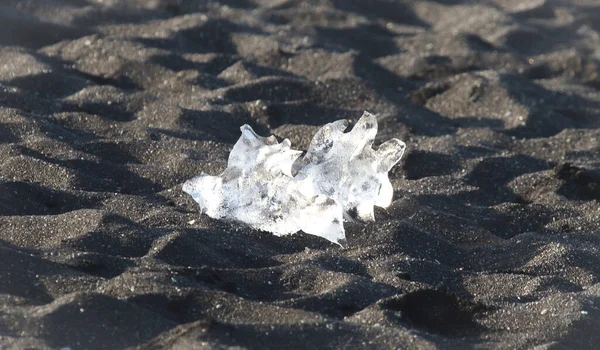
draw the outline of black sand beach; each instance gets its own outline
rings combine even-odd
[[[390,0],[224,0],[220,1],[136,0],[10,0],[0,3],[0,349],[271,349],[594,348],[600,343],[600,5],[597,0],[394,1]],[[305,149],[319,125],[345,118],[355,122],[366,109],[379,117],[377,144],[394,137],[407,142],[407,154],[389,175],[396,190],[392,207],[376,210],[376,223],[347,225],[347,250],[306,233],[281,237],[199,215],[197,204],[180,189],[183,182],[201,173],[220,174],[242,124],[250,124],[259,134],[291,139],[293,147]]]

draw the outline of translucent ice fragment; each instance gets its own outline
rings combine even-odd
[[[317,131],[304,157],[300,158],[302,152],[292,150],[290,141],[286,138],[280,143],[273,137],[260,137],[247,124],[241,127],[242,134],[230,153],[226,170],[219,176],[201,175],[185,182],[183,188],[199,205],[202,212],[213,218],[240,221],[253,228],[271,232],[278,236],[295,233],[301,230],[312,235],[320,236],[340,245],[345,243],[344,217],[349,217],[348,212],[355,212],[360,220],[374,221],[373,205],[384,207],[390,206],[394,191],[386,173],[400,161],[405,149],[405,143],[396,139],[388,140],[375,150],[371,148],[377,132],[377,118],[366,111],[350,132],[344,132],[348,125],[347,121],[341,120],[326,125]]]

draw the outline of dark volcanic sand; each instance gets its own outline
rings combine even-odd
[[[600,343],[600,8],[597,0],[396,1],[302,0],[147,1],[8,0],[0,6],[0,348],[145,349],[273,348],[546,348],[595,347]],[[344,250],[317,237],[301,234],[281,238],[199,215],[197,205],[181,189],[182,182],[202,172],[216,174],[223,171],[229,150],[240,135],[239,126],[247,122],[261,134],[290,138],[295,146],[304,149],[318,126],[343,117],[355,121],[365,109],[378,115],[381,124],[377,143],[395,136],[407,142],[409,152],[390,175],[396,191],[392,207],[376,211],[377,223],[347,225],[349,248]]]

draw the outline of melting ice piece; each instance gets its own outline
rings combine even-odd
[[[264,137],[257,135],[248,124],[241,127],[242,134],[230,153],[226,170],[219,176],[201,175],[185,182],[183,188],[199,205],[202,212],[213,218],[243,222],[253,228],[268,231],[278,236],[290,234],[300,231],[325,238],[342,246],[345,244],[344,217],[348,217],[349,212],[354,211],[361,220],[374,221],[374,205],[385,207],[390,206],[394,191],[387,174],[392,167],[400,161],[405,149],[405,143],[397,139],[392,139],[382,144],[375,150],[371,147],[377,132],[377,118],[372,114],[365,112],[350,132],[344,132],[348,125],[347,121],[341,120],[326,125],[317,131],[304,157],[300,158],[302,152],[291,149],[291,142],[286,138],[279,144],[274,136]]]

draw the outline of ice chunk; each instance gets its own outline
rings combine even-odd
[[[349,217],[349,212],[355,212],[358,218],[365,221],[374,221],[374,205],[385,207],[391,205],[393,190],[387,172],[400,161],[405,149],[405,142],[395,139],[384,142],[376,151],[372,147],[377,131],[377,118],[366,111],[350,132],[344,132],[348,125],[347,121],[341,120],[326,125],[317,131],[304,157],[299,157],[303,152],[292,150],[288,138],[279,143],[274,137],[260,137],[247,124],[241,127],[242,134],[230,153],[226,170],[219,176],[201,175],[185,182],[183,188],[199,205],[202,212],[213,218],[243,222],[253,228],[271,232],[279,236],[301,231],[324,238],[341,245],[345,242],[344,217]]]

